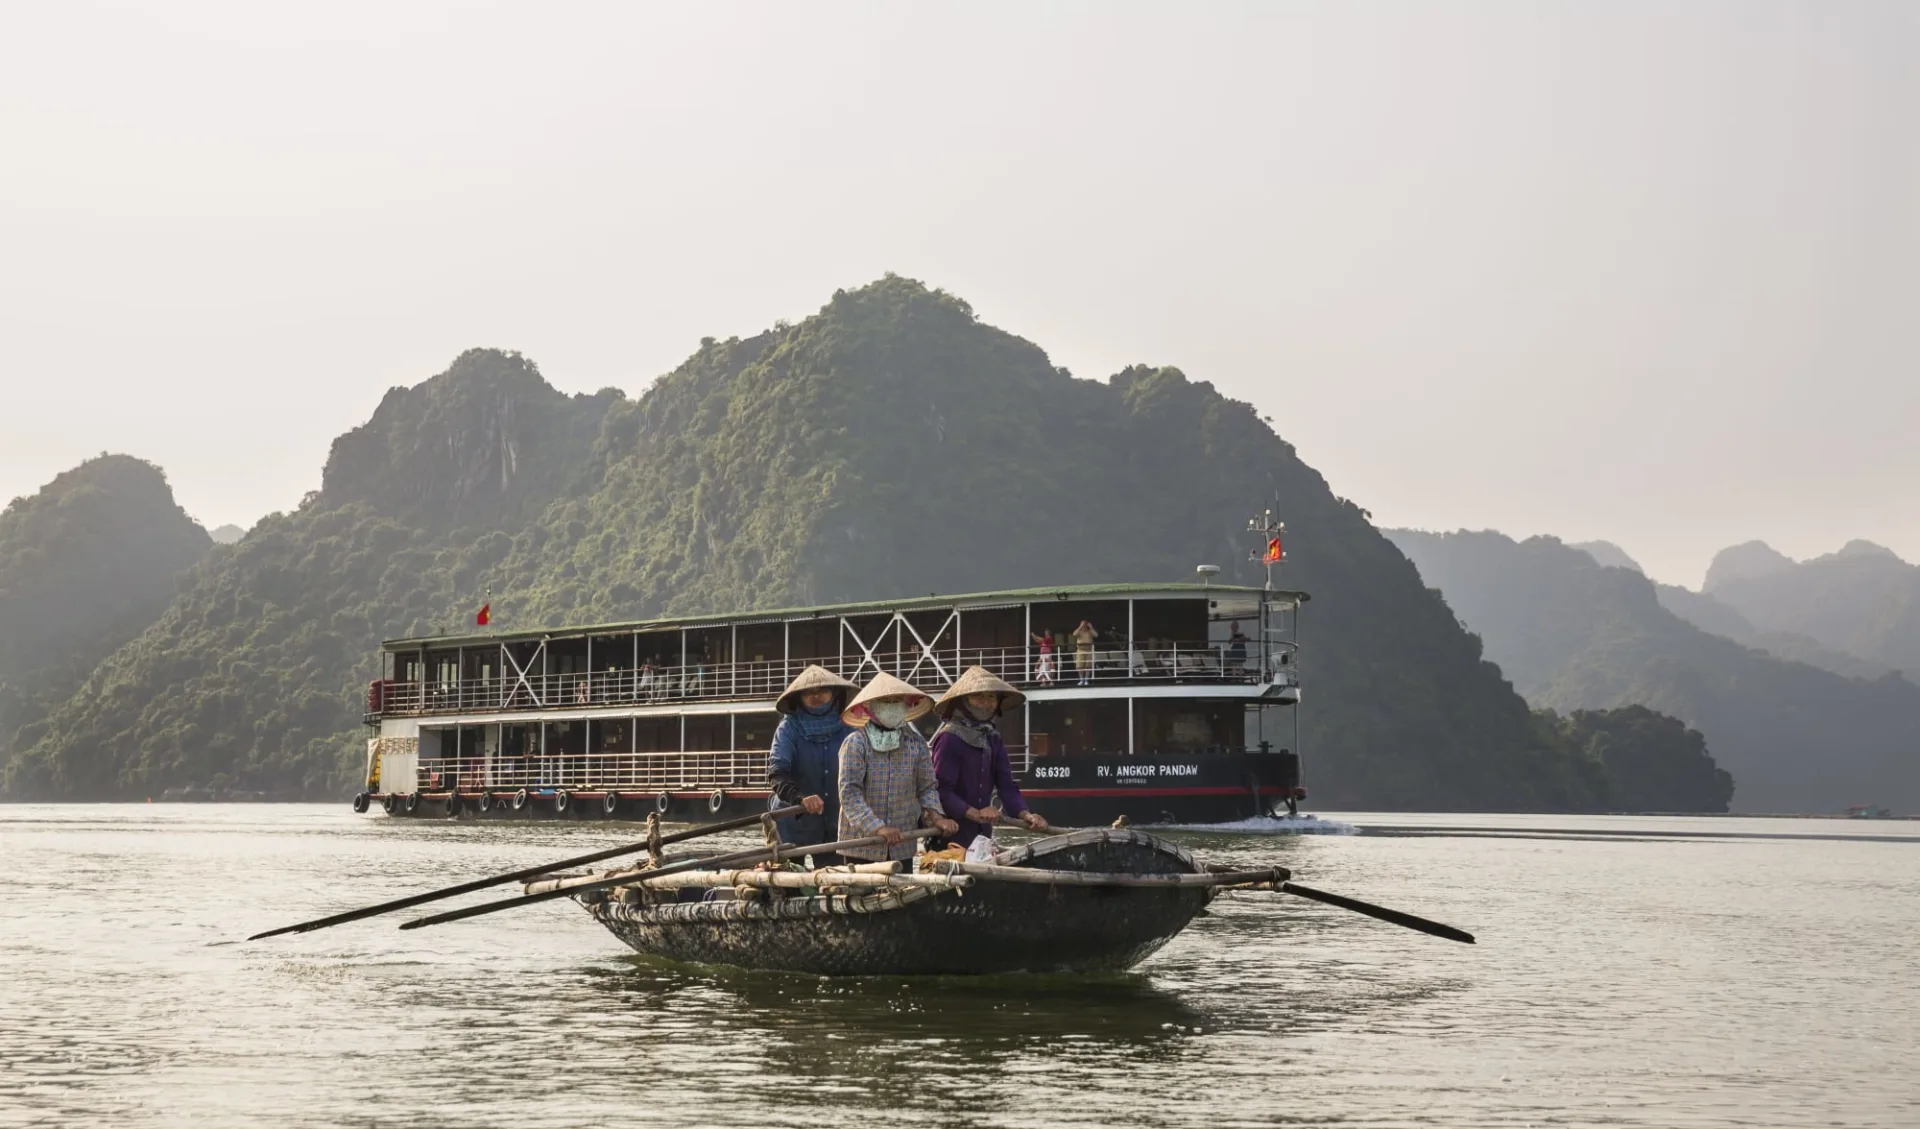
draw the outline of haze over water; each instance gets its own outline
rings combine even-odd
[[[631,828],[416,824],[352,815],[346,806],[144,806],[0,806],[0,849],[12,883],[0,921],[0,1124],[546,1126],[610,1123],[649,1125],[1305,1125],[1894,1126],[1920,1124],[1920,974],[1911,958],[1920,918],[1920,823],[1560,817],[1345,816],[1365,833],[1337,836],[1178,833],[1211,861],[1287,864],[1302,882],[1431,916],[1478,933],[1478,946],[1457,946],[1291,898],[1230,894],[1133,976],[1104,980],[838,981],[658,965],[632,955],[570,903],[401,934],[391,918],[253,944],[234,943],[255,930],[623,840]]]

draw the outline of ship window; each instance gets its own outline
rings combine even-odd
[[[643,753],[679,752],[681,739],[680,722],[677,716],[645,717],[634,719],[636,750]]]
[[[545,756],[575,756],[586,752],[586,724],[580,721],[561,721],[547,723],[545,746]]]
[[[1142,755],[1239,750],[1245,746],[1245,709],[1243,703],[1147,698],[1135,701],[1135,752]]]
[[[781,715],[773,711],[736,714],[734,718],[733,750],[745,752],[769,752],[772,746],[773,734],[779,723]]]
[[[724,714],[714,715],[690,715],[685,718],[685,752],[718,752],[731,750],[730,718]]]
[[[738,636],[741,661],[756,664],[778,664],[784,659],[784,639],[783,624],[776,622],[743,625],[738,628]]]
[[[1095,753],[1124,753],[1127,748],[1127,703],[1123,698],[1038,702],[1031,704],[1029,723],[1032,729],[1029,738],[1035,755],[1083,755]]]
[[[591,721],[591,744],[595,753],[625,753],[630,751],[632,739],[632,723],[629,719],[614,718]]]
[[[530,724],[502,724],[501,729],[500,756],[505,757],[524,757],[538,754],[539,746],[538,726]]]
[[[815,619],[790,621],[787,625],[789,654],[795,672],[807,663],[816,663],[836,670],[840,651],[840,624],[837,618]]]

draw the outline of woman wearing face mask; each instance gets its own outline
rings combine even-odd
[[[841,713],[855,687],[851,682],[817,665],[808,665],[775,702],[777,711],[785,715],[774,733],[767,768],[771,809],[800,804],[805,813],[778,820],[781,841],[790,845],[812,845],[833,841],[838,815],[837,761],[840,744],[853,729],[842,721]],[[815,866],[836,865],[840,860],[836,854],[814,855]]]
[[[1024,821],[1031,830],[1046,830],[1046,820],[1029,810],[1012,775],[1006,747],[995,723],[1003,711],[1021,706],[1025,696],[984,668],[977,666],[968,669],[935,704],[944,721],[931,742],[931,754],[944,812],[960,826],[952,841],[970,850],[979,836],[991,837],[993,825],[1001,818],[1002,810]],[[997,789],[1000,804],[992,802]]]
[[[925,824],[951,836],[958,826],[943,815],[926,739],[908,723],[932,709],[927,696],[900,679],[881,672],[852,700],[842,717],[854,730],[840,746],[838,777],[839,794],[838,839],[884,836],[887,845],[850,849],[846,855],[874,861],[911,858],[917,844],[904,838],[903,830]]]

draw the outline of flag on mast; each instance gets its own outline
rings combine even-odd
[[[1262,563],[1271,564],[1279,563],[1282,559],[1283,555],[1281,538],[1276,535],[1268,540],[1266,551]]]
[[[483,627],[490,625],[491,619],[491,587],[487,587],[485,600],[475,616],[475,625]]]

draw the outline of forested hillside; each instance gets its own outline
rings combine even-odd
[[[449,624],[487,582],[486,551],[504,552],[503,527],[520,528],[584,466],[600,419],[619,394],[567,397],[551,389],[530,363],[514,355],[476,350],[460,356],[448,371],[412,389],[392,389],[368,423],[336,441],[321,488],[292,513],[270,515],[205,563],[152,626],[95,668],[78,692],[50,715],[41,740],[17,753],[4,778],[9,795],[32,798],[133,798],[187,782],[329,797],[345,781],[359,722],[357,698],[377,639]]]
[[[336,442],[323,488],[293,513],[267,518],[204,570],[151,630],[100,666],[10,778],[16,795],[131,795],[186,779],[330,795],[358,770],[357,695],[381,637],[462,627],[490,584],[497,627],[1078,581],[1185,579],[1200,562],[1224,565],[1224,579],[1254,580],[1242,531],[1248,514],[1271,505],[1290,525],[1284,584],[1313,592],[1304,616],[1304,748],[1319,803],[1389,807],[1595,810],[1616,804],[1607,761],[1532,713],[1404,558],[1252,411],[1171,368],[1133,367],[1103,382],[1073,379],[1033,344],[983,324],[959,298],[895,277],[837,294],[815,316],[744,339],[712,340],[640,396],[562,397],[521,358],[477,350],[419,388],[393,391],[370,422]]]
[[[1808,665],[1786,661],[1701,630],[1662,608],[1652,583],[1632,570],[1603,567],[1585,553],[1544,536],[1518,543],[1496,532],[1431,533],[1397,530],[1389,533],[1513,678],[1518,689],[1537,705],[1566,711],[1641,704],[1681,719],[1702,733],[1716,761],[1734,775],[1736,809],[1748,811],[1834,811],[1855,803],[1878,803],[1906,810],[1920,808],[1920,687],[1892,675],[1872,680],[1843,677]]]
[[[103,455],[62,474],[34,495],[15,499],[0,515],[0,765],[4,765],[13,749],[36,738],[39,719],[72,691],[99,661],[150,626],[175,596],[179,576],[209,552],[212,540],[179,508],[161,471],[146,462],[123,455]]]

